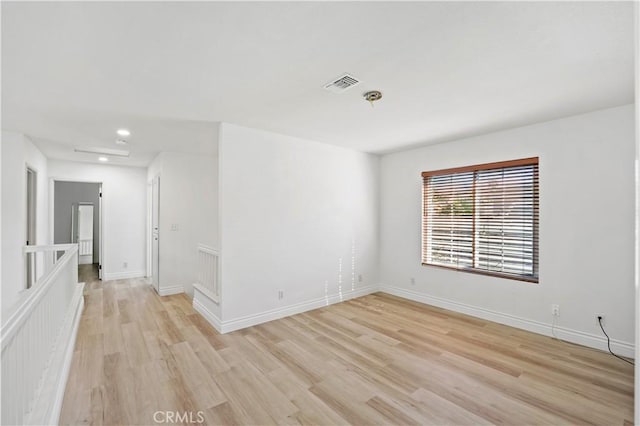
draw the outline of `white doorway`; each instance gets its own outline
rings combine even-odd
[[[94,204],[89,202],[72,203],[72,212],[71,243],[78,243],[78,254],[79,264],[90,264],[94,263],[94,255],[93,251],[94,245]]]
[[[36,245],[36,211],[37,197],[37,172],[33,169],[27,166],[26,171],[26,230],[25,237],[26,245]],[[27,255],[25,265],[26,269],[25,274],[26,281],[25,288],[30,289],[35,280],[36,276],[36,263],[33,255]]]
[[[159,230],[160,202],[160,176],[156,176],[153,180],[151,186],[151,231],[150,235],[151,241],[151,269],[152,283],[157,292],[159,292],[160,280],[159,273],[160,251],[159,244],[160,234]]]
[[[51,203],[52,211],[51,227],[53,243],[57,244],[74,243],[78,244],[78,260],[80,265],[94,265],[85,271],[93,270],[90,275],[101,280],[103,276],[103,249],[104,245],[103,236],[103,191],[101,182],[76,181],[52,179]]]

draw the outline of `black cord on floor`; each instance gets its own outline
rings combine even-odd
[[[610,345],[610,339],[604,328],[602,324],[602,318],[600,315],[598,318],[599,325],[607,339],[608,350],[611,354],[612,355],[621,360],[632,365],[636,365],[632,362],[619,356],[612,352]]]

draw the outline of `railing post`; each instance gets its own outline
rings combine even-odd
[[[73,279],[74,284],[75,283],[78,283],[78,267],[74,268],[72,275]],[[78,265],[78,253],[77,249],[73,255],[73,257],[72,262],[77,265]]]

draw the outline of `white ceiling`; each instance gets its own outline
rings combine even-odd
[[[30,134],[48,157],[94,161],[94,157],[71,153],[73,145],[115,147],[115,129],[125,126],[132,131],[130,164],[145,165],[160,150],[212,153],[215,149],[216,122],[224,121],[372,152],[386,152],[416,145],[433,143],[633,102],[633,4],[629,2],[440,2],[418,3],[354,2],[249,3],[155,2],[2,3],[2,128]],[[362,84],[341,95],[328,92],[321,86],[346,71],[363,80]],[[361,96],[370,89],[382,90],[384,98],[372,108]]]

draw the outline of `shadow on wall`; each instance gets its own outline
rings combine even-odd
[[[351,291],[355,291],[356,285],[356,249],[355,240],[356,239],[352,238],[351,245]],[[343,288],[343,259],[341,256],[338,260],[338,271],[337,275],[338,295],[340,302],[344,301]],[[329,290],[329,282],[330,281],[326,280],[324,285],[325,289],[325,306],[328,306],[330,303]],[[361,282],[362,280],[361,276],[358,277],[358,282]]]

